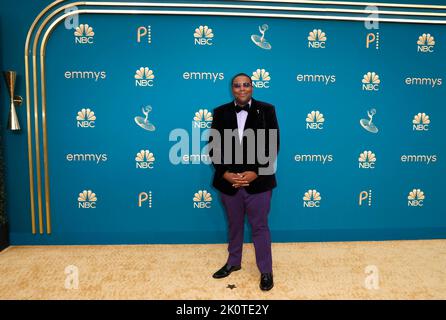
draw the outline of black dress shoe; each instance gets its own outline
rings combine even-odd
[[[264,291],[267,291],[273,288],[274,284],[273,281],[273,277],[272,273],[263,273],[261,274],[260,285],[260,289]]]
[[[240,270],[241,268],[241,266],[231,266],[227,264],[225,264],[222,268],[213,274],[213,278],[223,278],[228,276],[234,271]]]

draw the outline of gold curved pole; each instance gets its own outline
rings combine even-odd
[[[75,2],[60,7],[47,16],[36,31],[35,36],[33,40],[32,53],[32,60],[33,66],[32,70],[33,78],[33,93],[35,129],[36,160],[37,181],[38,197],[39,230],[40,234],[43,234],[43,221],[42,190],[41,167],[41,154],[40,150],[39,127],[39,112],[38,108],[37,69],[37,56],[36,56],[38,40],[40,36],[42,31],[46,25],[49,20],[50,20],[59,13],[69,8],[74,7],[78,5],[82,5],[84,2]],[[51,229],[51,225],[47,218],[46,224],[47,226],[47,234]]]
[[[32,233],[36,235],[35,207],[34,175],[33,154],[31,131],[31,118],[30,95],[29,70],[29,55],[28,57],[30,39],[36,25],[44,14],[52,8],[65,0],[57,0],[45,7],[34,20],[29,29],[26,37],[24,50],[25,68],[26,93],[27,121],[27,131],[28,153],[29,174],[30,194],[31,221]],[[38,177],[38,183],[40,186],[40,167],[37,173]],[[38,196],[39,201],[41,198],[41,193]],[[40,233],[44,232],[43,231],[41,226]],[[40,218],[39,224],[41,220]]]
[[[343,13],[362,14],[373,14],[378,12],[376,10],[368,9],[347,9],[325,8],[294,7],[284,6],[242,5],[209,4],[205,4],[165,3],[139,3],[105,2],[85,1],[84,6],[126,6],[133,7],[131,6],[146,7],[164,7],[187,8],[198,8],[221,9],[234,9],[265,10],[288,11],[315,12]],[[397,11],[378,10],[380,15],[396,15],[419,16],[432,16],[445,17],[446,13],[434,12]],[[301,1],[302,4],[309,4],[314,2],[318,2],[318,4],[326,4],[326,1]],[[414,5],[413,8],[417,8],[429,9],[429,5]],[[337,5],[342,5],[350,2],[336,2]],[[435,9],[446,9],[446,6],[439,6]],[[374,4],[370,3],[369,5],[381,6],[378,4]],[[401,7],[396,5],[393,7]],[[408,8],[412,8],[410,4]]]
[[[308,0],[304,1],[298,0],[289,0],[287,1],[280,1],[281,3],[304,4],[327,5],[334,5],[357,6],[361,6],[390,7],[410,8],[417,9],[446,9],[446,6],[442,5],[434,5],[412,4],[404,4],[390,3],[368,2],[356,2],[334,1],[322,1],[312,0],[314,1]],[[259,2],[264,3],[266,2],[273,3],[276,1],[266,0],[239,0],[237,1],[250,2]]]

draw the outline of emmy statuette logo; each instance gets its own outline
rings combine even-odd
[[[270,43],[265,39],[265,33],[268,29],[269,28],[267,24],[263,24],[262,26],[259,26],[259,31],[261,34],[261,36],[253,34],[252,36],[251,34],[251,39],[255,45],[256,44],[259,47],[266,50],[270,50],[272,47]]]
[[[372,121],[373,117],[376,113],[376,109],[372,108],[374,109],[372,109],[368,111],[367,112],[369,119],[361,119],[360,121],[360,125],[366,130],[371,133],[377,133],[378,131],[378,129]]]
[[[134,119],[137,125],[145,130],[150,131],[155,131],[155,125],[150,122],[148,118],[149,114],[152,110],[152,107],[149,105],[142,107],[142,112],[144,115],[144,117],[138,116],[137,115]]]

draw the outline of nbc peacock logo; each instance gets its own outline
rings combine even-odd
[[[146,87],[152,87],[154,84],[154,80],[155,76],[153,70],[152,70],[148,67],[140,67],[135,73],[134,77],[135,79],[135,86]]]
[[[211,208],[212,199],[212,195],[206,190],[200,190],[194,194],[193,201],[193,206],[194,208],[203,209],[207,209]]]
[[[269,73],[264,69],[257,69],[252,73],[251,80],[253,81],[253,85],[257,88],[269,88],[269,82],[271,81],[271,77]]]
[[[320,29],[313,29],[315,30],[309,32],[309,35],[307,39],[309,40],[308,45],[309,48],[314,48],[318,49],[320,48],[324,49],[326,46],[327,37],[325,33]]]
[[[210,46],[213,44],[212,41],[214,37],[213,30],[207,26],[200,26],[194,30],[194,43],[195,45],[206,46],[204,45]]]
[[[366,91],[379,91],[379,86],[381,82],[381,81],[378,74],[374,72],[368,72],[363,76],[362,83],[362,89]]]
[[[433,36],[431,34],[427,33],[428,34],[424,33],[420,36],[419,37],[417,43],[417,52],[426,53],[430,53],[434,52],[435,40]]]
[[[135,159],[136,163],[136,168],[139,169],[153,169],[154,167],[155,157],[153,153],[148,150],[140,150],[136,155]]]
[[[95,34],[92,27],[87,24],[80,24],[75,30],[74,34],[75,38],[75,43],[78,44],[93,44],[94,42],[93,38]]]
[[[428,131],[429,129],[430,120],[429,116],[425,113],[419,113],[415,115],[412,121],[413,125],[413,131]]]
[[[317,130],[321,130],[323,129],[323,125],[325,121],[324,115],[319,111],[311,111],[311,112],[307,114],[306,123],[306,129]]]
[[[316,190],[314,189],[310,189],[304,194],[303,199],[303,207],[307,207],[311,208],[316,207],[320,207],[321,197],[320,193]]]
[[[211,112],[206,109],[199,109],[194,115],[192,124],[193,128],[197,128],[204,129],[211,128],[213,117]]]
[[[371,151],[365,151],[361,153],[359,157],[359,168],[366,169],[374,169],[377,158],[376,160],[376,155]]]
[[[91,109],[87,108],[82,108],[77,114],[76,118],[77,122],[77,127],[84,128],[94,128],[95,126],[96,115],[95,114]]]
[[[408,198],[408,206],[413,207],[422,207],[425,199],[425,195],[423,191],[420,189],[412,189],[414,190],[410,191],[407,198]]]
[[[97,198],[96,194],[91,190],[83,190],[80,194],[79,192],[78,201],[78,208],[87,209],[94,209],[96,208]]]

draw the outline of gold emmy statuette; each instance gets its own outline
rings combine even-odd
[[[21,129],[20,126],[15,107],[22,105],[22,97],[18,96],[14,96],[16,76],[16,71],[4,71],[3,73],[8,90],[10,98],[10,109],[7,128],[14,131],[17,131]]]

